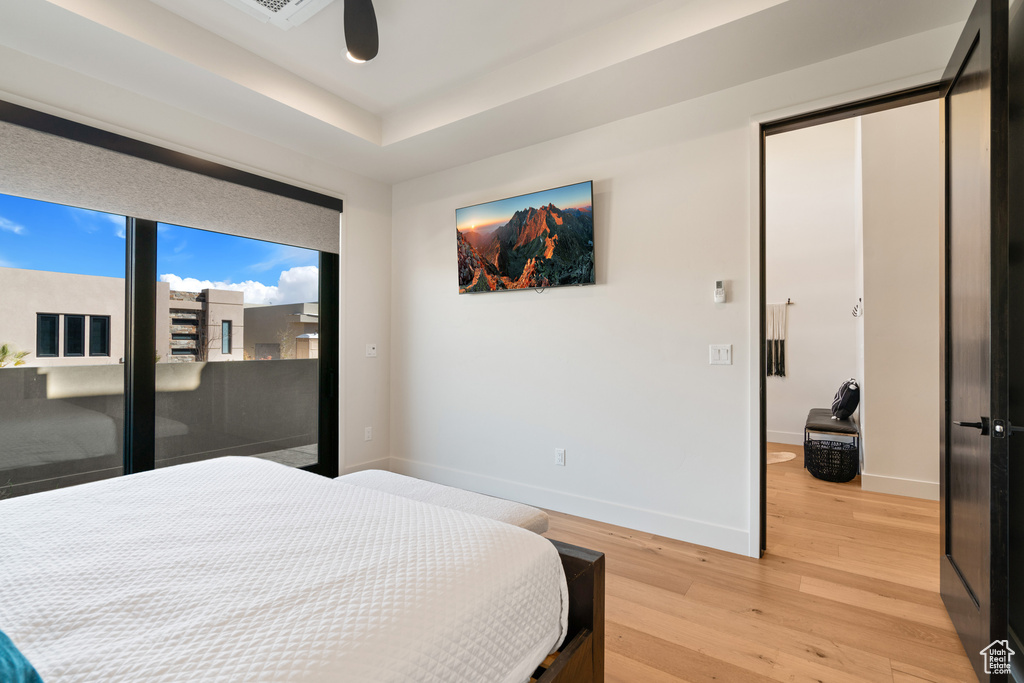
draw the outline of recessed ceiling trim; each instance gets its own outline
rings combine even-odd
[[[142,44],[203,69],[376,145],[381,145],[381,123],[379,117],[334,94],[298,77],[293,73],[210,32],[153,3],[136,0],[48,0],[49,3],[137,41]],[[38,3],[16,3],[15,8],[28,11],[38,7]]]

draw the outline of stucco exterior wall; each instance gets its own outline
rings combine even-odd
[[[246,334],[244,342],[245,352],[250,358],[257,359],[256,344],[275,344],[280,346],[280,359],[293,359],[297,357],[296,352],[295,341],[300,335],[318,333],[319,329],[318,303],[298,303],[294,304],[247,306],[244,313]]]
[[[26,366],[96,365],[117,364],[124,355],[125,283],[123,278],[81,275],[22,269],[0,268],[0,344],[9,343],[17,350],[31,352],[24,360]],[[90,356],[88,326],[86,321],[86,343],[85,356],[64,356],[64,316],[69,315],[110,316],[110,333],[109,356]],[[37,315],[41,313],[59,314],[58,356],[38,358],[37,353]]]

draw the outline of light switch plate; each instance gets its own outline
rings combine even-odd
[[[713,344],[709,346],[709,363],[712,365],[732,365],[732,344]]]
[[[372,344],[368,343],[366,346],[366,357],[377,357],[377,349],[376,344]]]

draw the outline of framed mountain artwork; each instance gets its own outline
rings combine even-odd
[[[456,209],[459,294],[492,291],[594,284],[594,237],[592,180],[575,184]]]

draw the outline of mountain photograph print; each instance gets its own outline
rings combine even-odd
[[[594,284],[594,242],[592,192],[592,180],[581,183],[458,209],[456,213],[458,257],[459,293],[465,293],[589,284]]]

